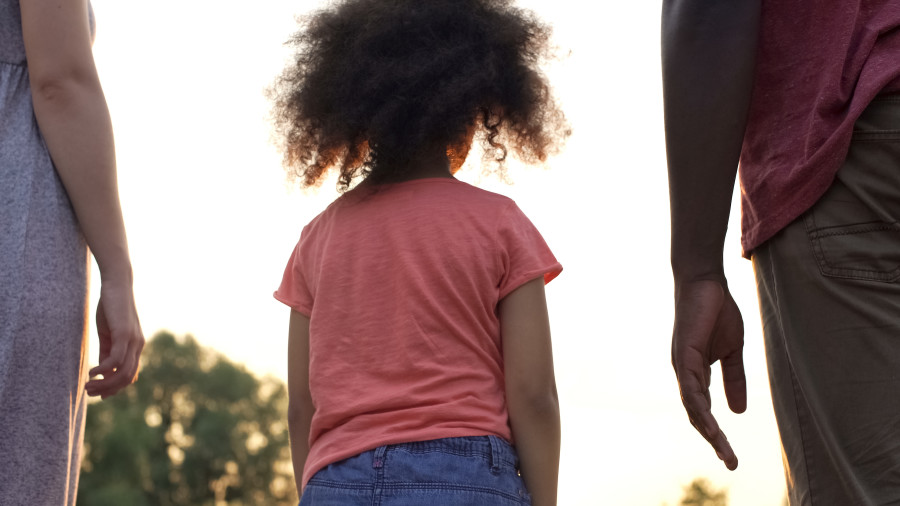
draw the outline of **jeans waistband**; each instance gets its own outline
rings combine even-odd
[[[473,455],[481,455],[490,459],[492,469],[496,470],[503,464],[518,466],[517,454],[511,444],[499,437],[492,435],[478,436],[456,437],[387,445],[376,448],[373,457],[373,468],[379,468],[383,465],[386,453],[390,451],[404,451],[410,453],[419,453],[440,452],[462,456]]]

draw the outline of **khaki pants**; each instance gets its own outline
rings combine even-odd
[[[791,506],[833,506],[900,505],[900,95],[879,97],[867,109],[857,123],[850,151],[831,188],[810,210],[753,253],[753,263],[757,279],[773,403],[781,438]]]

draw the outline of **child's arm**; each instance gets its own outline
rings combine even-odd
[[[302,476],[309,449],[308,445],[311,420],[314,410],[309,389],[309,318],[292,309],[290,318],[288,352],[288,393],[289,397],[288,418],[292,460],[297,491],[299,496],[303,494]]]
[[[549,322],[545,299],[543,278],[538,278],[521,286],[502,299],[499,306],[508,409],[516,448],[519,455],[521,472],[527,488],[532,497],[532,506],[553,506],[557,504],[557,490],[560,444],[560,419],[552,356]]]

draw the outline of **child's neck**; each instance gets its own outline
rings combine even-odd
[[[453,178],[450,162],[445,153],[437,153],[430,155],[422,155],[410,161],[410,170],[405,173],[402,177],[390,182],[400,182],[412,180],[432,178]]]
[[[443,165],[422,165],[416,167],[403,178],[403,180],[408,180],[432,178],[453,178],[449,168],[449,164],[445,164]]]

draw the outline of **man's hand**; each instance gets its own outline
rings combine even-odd
[[[102,375],[103,379],[93,379],[86,384],[86,390],[89,396],[100,396],[104,399],[115,394],[124,387],[134,382],[137,378],[140,355],[145,341],[136,312],[133,294],[130,286],[120,286],[115,283],[101,284],[101,294],[96,313],[97,327],[100,345],[99,365],[90,371],[91,376]]]
[[[736,413],[742,413],[746,408],[746,382],[742,357],[743,339],[743,324],[741,314],[726,286],[714,280],[703,280],[683,283],[676,287],[675,306],[675,319],[672,343],[672,361],[678,381],[682,401],[692,424],[711,445],[729,470],[734,470],[739,462],[731,446],[711,412],[711,402],[709,390],[712,364],[720,359],[722,369],[725,393],[730,409]]]

